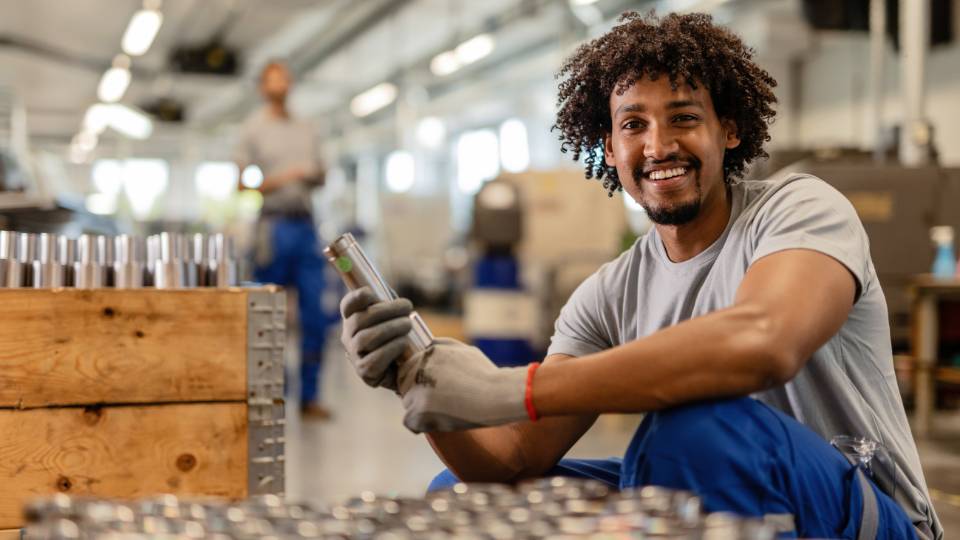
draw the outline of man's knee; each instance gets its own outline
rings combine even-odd
[[[649,427],[650,451],[664,451],[670,454],[692,450],[702,455],[721,455],[736,449],[739,445],[730,444],[742,438],[751,438],[752,442],[760,442],[748,435],[762,427],[763,417],[767,412],[762,404],[750,398],[711,401],[689,404],[653,413]]]

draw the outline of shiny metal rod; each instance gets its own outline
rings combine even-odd
[[[346,284],[351,290],[366,286],[370,287],[378,298],[383,301],[398,298],[392,288],[388,285],[374,265],[370,261],[352,234],[346,233],[338,238],[323,250],[328,261],[336,270]],[[408,345],[404,359],[426,349],[433,341],[433,336],[429,329],[418,313],[414,311],[410,315],[413,328],[408,336]]]

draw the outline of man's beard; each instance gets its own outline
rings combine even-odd
[[[653,223],[661,225],[683,225],[692,221],[698,216],[701,206],[701,198],[702,194],[699,173],[700,169],[696,160],[691,160],[689,167],[694,176],[695,188],[695,199],[672,205],[657,207],[650,205],[644,196],[643,189],[643,168],[638,168],[633,171],[633,178],[640,190],[640,198],[639,203]]]

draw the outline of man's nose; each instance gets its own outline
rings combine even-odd
[[[647,159],[655,161],[663,160],[672,155],[677,153],[679,149],[678,143],[675,135],[669,128],[665,128],[655,125],[650,125],[647,130],[644,148],[644,155]]]

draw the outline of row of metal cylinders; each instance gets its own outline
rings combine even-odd
[[[145,238],[129,235],[107,236],[86,234],[73,238],[50,233],[36,234],[0,230],[0,288],[49,288],[64,287],[87,288],[156,288],[160,289],[235,286],[239,284],[238,267],[232,238],[223,234],[182,234],[165,232]]]

